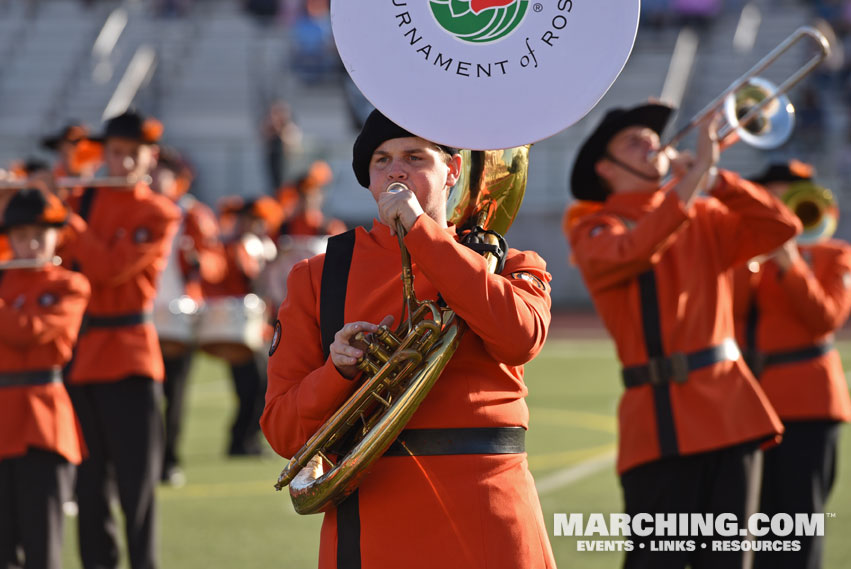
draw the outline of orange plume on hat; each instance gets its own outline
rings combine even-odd
[[[318,189],[330,183],[333,179],[333,173],[328,163],[322,160],[318,160],[313,162],[304,177],[297,184],[298,190],[302,192],[313,189]]]
[[[47,202],[41,219],[46,223],[51,224],[60,224],[64,222],[68,215],[68,211],[59,199],[54,195],[46,192],[45,197]]]
[[[282,223],[284,215],[283,209],[277,201],[270,197],[262,197],[255,200],[251,208],[251,213],[257,217],[264,220],[270,228],[279,226]]]
[[[83,139],[76,144],[70,160],[70,166],[74,172],[80,172],[87,169],[96,169],[104,161],[103,148],[103,143],[87,139]]]
[[[164,126],[162,122],[154,118],[146,118],[142,125],[142,138],[146,143],[153,144],[160,140],[164,132]]]
[[[792,174],[801,178],[810,179],[814,176],[814,170],[813,166],[809,164],[796,159],[791,159],[788,164],[789,170]]]

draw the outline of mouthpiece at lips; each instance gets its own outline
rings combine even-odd
[[[406,190],[410,189],[404,184],[400,182],[394,182],[387,186],[385,191],[389,193],[397,193]]]

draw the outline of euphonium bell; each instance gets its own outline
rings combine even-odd
[[[394,332],[382,325],[375,334],[355,336],[366,354],[358,364],[362,372],[361,384],[352,396],[330,417],[292,458],[280,476],[275,487],[279,490],[288,485],[294,509],[300,514],[320,513],[334,506],[355,490],[370,465],[381,456],[397,437],[424,400],[454,353],[466,326],[453,310],[436,301],[421,301],[415,298],[411,262],[403,240],[404,228],[397,223],[402,265],[403,299],[405,319]],[[477,245],[498,247],[505,251],[501,235],[509,228],[519,209],[527,181],[529,145],[505,150],[483,151],[462,151],[463,171],[447,202],[447,219],[461,230],[470,229]],[[497,269],[497,260],[495,255],[484,251],[491,272]]]
[[[811,244],[821,242],[830,238],[837,228],[839,211],[831,191],[810,181],[799,181],[791,184],[789,188],[782,198],[783,203],[794,212],[802,223],[804,229],[802,234],[798,236],[797,241],[801,244]]]

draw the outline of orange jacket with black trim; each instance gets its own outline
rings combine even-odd
[[[478,566],[537,569],[555,567],[536,493],[524,453],[496,455],[393,456],[378,459],[359,487],[360,549],[364,567],[457,568]],[[485,258],[456,242],[455,228],[444,228],[422,214],[404,238],[413,263],[414,282],[417,298],[436,300],[438,292],[469,326],[451,360],[406,429],[529,426],[523,365],[537,355],[545,340],[550,320],[549,275],[540,256],[510,249],[501,275],[488,274]],[[321,284],[325,254],[298,263],[288,276],[287,297],[277,315],[282,327],[270,357],[266,405],[260,425],[272,446],[282,456],[291,457],[356,388],[359,382],[345,379],[323,353],[319,320]],[[400,324],[402,288],[398,240],[385,225],[375,222],[373,230],[356,229],[343,320],[378,322],[391,313]],[[337,510],[326,513],[321,536],[319,568],[336,568]]]
[[[83,275],[52,266],[37,270],[11,270],[0,272],[0,433],[0,459],[25,455],[29,447],[56,452],[72,463],[79,464],[84,454],[83,438],[69,397],[60,375],[62,367],[69,361],[90,293],[89,283]],[[55,374],[52,381],[42,380],[25,385],[19,380],[24,374],[37,373]]]
[[[223,245],[225,266],[224,277],[214,281],[205,279],[202,283],[204,297],[209,298],[227,297],[231,296],[235,297],[244,296],[252,292],[252,281],[260,272],[262,266],[257,259],[248,254],[241,240],[231,240]]]
[[[800,231],[800,223],[780,202],[761,189],[730,172],[721,171],[709,198],[697,198],[687,210],[674,191],[612,194],[601,208],[574,221],[567,230],[573,257],[580,269],[596,307],[615,342],[623,367],[647,365],[650,349],[644,327],[641,274],[655,278],[659,328],[664,355],[692,354],[728,343],[734,336],[731,268],[760,253],[774,249]],[[724,360],[688,372],[687,381],[629,387],[620,400],[618,472],[622,473],[631,468],[667,456],[711,451],[747,441],[772,438],[782,430],[780,421],[742,359],[731,349]]]
[[[164,373],[158,337],[150,316],[156,291],[158,277],[165,265],[180,218],[180,210],[167,198],[154,193],[147,185],[140,183],[130,190],[105,188],[96,188],[86,222],[77,214],[70,215],[70,240],[60,253],[64,261],[79,269],[91,282],[92,294],[70,376],[71,384],[119,381],[129,376],[145,376],[161,382]],[[79,192],[68,201],[75,211],[79,211],[82,197]]]
[[[755,372],[762,386],[782,420],[851,420],[851,400],[840,356],[836,349],[829,349],[835,331],[845,323],[851,311],[851,245],[838,240],[831,240],[820,244],[799,245],[800,260],[784,272],[773,259],[754,265],[759,271],[753,272],[746,266],[739,267],[735,274],[737,295],[735,308],[739,341],[745,351],[753,350],[757,356]],[[824,346],[824,350],[802,357],[794,357],[795,352],[804,352],[816,346]],[[770,360],[784,354],[794,356],[780,362]]]
[[[224,247],[220,240],[218,224],[215,214],[211,208],[189,195],[184,195],[177,201],[183,212],[182,231],[179,232],[175,246],[176,252],[179,256],[179,263],[185,286],[185,293],[199,302],[203,296],[203,283],[218,283],[225,279],[228,269],[228,264]]]

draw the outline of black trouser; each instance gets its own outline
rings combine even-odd
[[[734,514],[740,526],[744,528],[750,508],[755,507],[758,489],[759,463],[759,452],[757,443],[747,443],[715,451],[658,460],[629,470],[621,476],[626,513],[633,517],[641,513],[654,514],[659,513]],[[682,569],[688,566],[694,569],[738,569],[747,566],[749,556],[739,552],[713,551],[710,541],[726,539],[716,534],[710,538],[661,536],[631,537],[635,547],[633,551],[626,553],[624,569]],[[659,540],[695,540],[695,551],[652,551],[650,542]],[[700,547],[703,541],[707,542],[706,550]]]
[[[0,460],[0,569],[11,569],[23,567],[27,569],[61,569],[64,515],[62,505],[69,496],[72,466],[65,458],[53,452],[30,448],[25,456]],[[19,553],[22,548],[25,562],[20,564]]]
[[[164,357],[165,379],[163,386],[163,392],[165,399],[165,427],[164,470],[179,465],[180,461],[178,450],[179,440],[182,429],[185,412],[185,398],[191,364],[194,354],[192,350],[188,350],[181,355],[169,358]]]
[[[84,569],[114,569],[118,567],[117,527],[110,508],[110,500],[116,486],[124,517],[130,564],[133,569],[155,569],[156,563],[155,512],[155,489],[160,479],[162,465],[163,427],[161,411],[161,386],[149,378],[131,377],[117,382],[76,385],[70,390],[90,454],[79,467],[76,487],[79,510],[78,527],[79,547]]]
[[[822,513],[835,479],[839,424],[832,421],[790,421],[785,424],[786,428],[781,444],[765,452],[765,457],[761,504],[761,512],[770,516],[779,513],[791,514],[794,518],[796,513]],[[818,536],[775,537],[770,534],[763,539],[788,539],[800,540],[801,551],[761,552],[756,554],[755,569],[818,569],[822,567],[823,538]]]
[[[259,452],[260,446],[259,438],[260,428],[259,422],[264,406],[266,381],[265,374],[265,367],[262,363],[262,355],[255,354],[253,358],[243,363],[237,364],[231,364],[232,379],[238,400],[238,409],[231,427],[231,436],[229,448],[229,454],[252,454]]]

